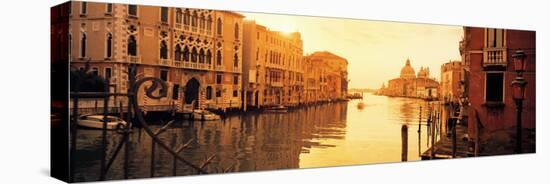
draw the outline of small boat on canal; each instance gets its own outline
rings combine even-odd
[[[197,109],[193,110],[193,118],[194,120],[209,121],[219,120],[220,118],[220,116],[207,110],[204,110]]]
[[[358,109],[364,109],[365,105],[365,103],[363,103],[362,101],[358,103],[357,106]]]
[[[288,107],[281,105],[276,106],[270,107],[266,109],[266,112],[283,113],[289,112],[288,111]]]
[[[104,116],[102,115],[84,115],[79,117],[78,121],[78,125],[82,127],[90,128],[95,129],[103,129],[104,120]],[[126,122],[120,118],[115,116],[106,116],[107,125],[106,128],[108,130],[114,130],[118,128],[116,127],[122,128],[126,126],[128,122]]]

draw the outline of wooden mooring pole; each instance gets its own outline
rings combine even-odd
[[[402,150],[401,159],[403,162],[407,161],[408,149],[408,126],[406,125],[402,125],[401,130],[402,146]]]
[[[452,121],[452,158],[456,158],[457,142],[456,128],[457,124],[457,118],[453,118]]]
[[[435,156],[435,139],[436,135],[437,135],[435,131],[436,131],[436,127],[435,127],[437,123],[436,123],[438,118],[437,116],[438,112],[434,113],[434,124],[435,125],[431,126],[431,133],[432,131],[431,140],[431,152],[430,150],[431,155],[431,159],[433,159]]]

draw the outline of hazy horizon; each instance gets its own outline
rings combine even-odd
[[[348,68],[349,88],[378,88],[389,80],[398,77],[401,69],[405,64],[408,57],[411,61],[412,66],[417,73],[421,67],[430,67],[430,76],[439,81],[440,75],[440,65],[451,60],[461,60],[458,46],[463,34],[462,26],[456,26],[425,24],[406,23],[336,18],[255,13],[241,13],[249,20],[255,20],[257,24],[264,25],[270,30],[286,32],[292,32],[297,31],[301,33],[304,55],[317,51],[328,51],[348,59]]]

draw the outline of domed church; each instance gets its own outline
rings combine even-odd
[[[421,67],[417,74],[414,69],[411,65],[410,59],[407,59],[405,65],[402,69],[399,77],[388,81],[388,86],[383,85],[383,87],[379,90],[378,94],[389,96],[409,97],[430,99],[437,98],[437,91],[439,84],[434,78],[430,78],[429,68]]]

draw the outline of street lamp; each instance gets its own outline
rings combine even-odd
[[[512,82],[512,94],[516,107],[516,147],[516,153],[522,153],[522,115],[523,101],[525,98],[525,88],[527,83],[523,77],[523,73],[526,67],[526,62],[525,60],[526,56],[524,52],[518,49],[512,56],[514,64],[514,69],[517,74],[516,78]]]

